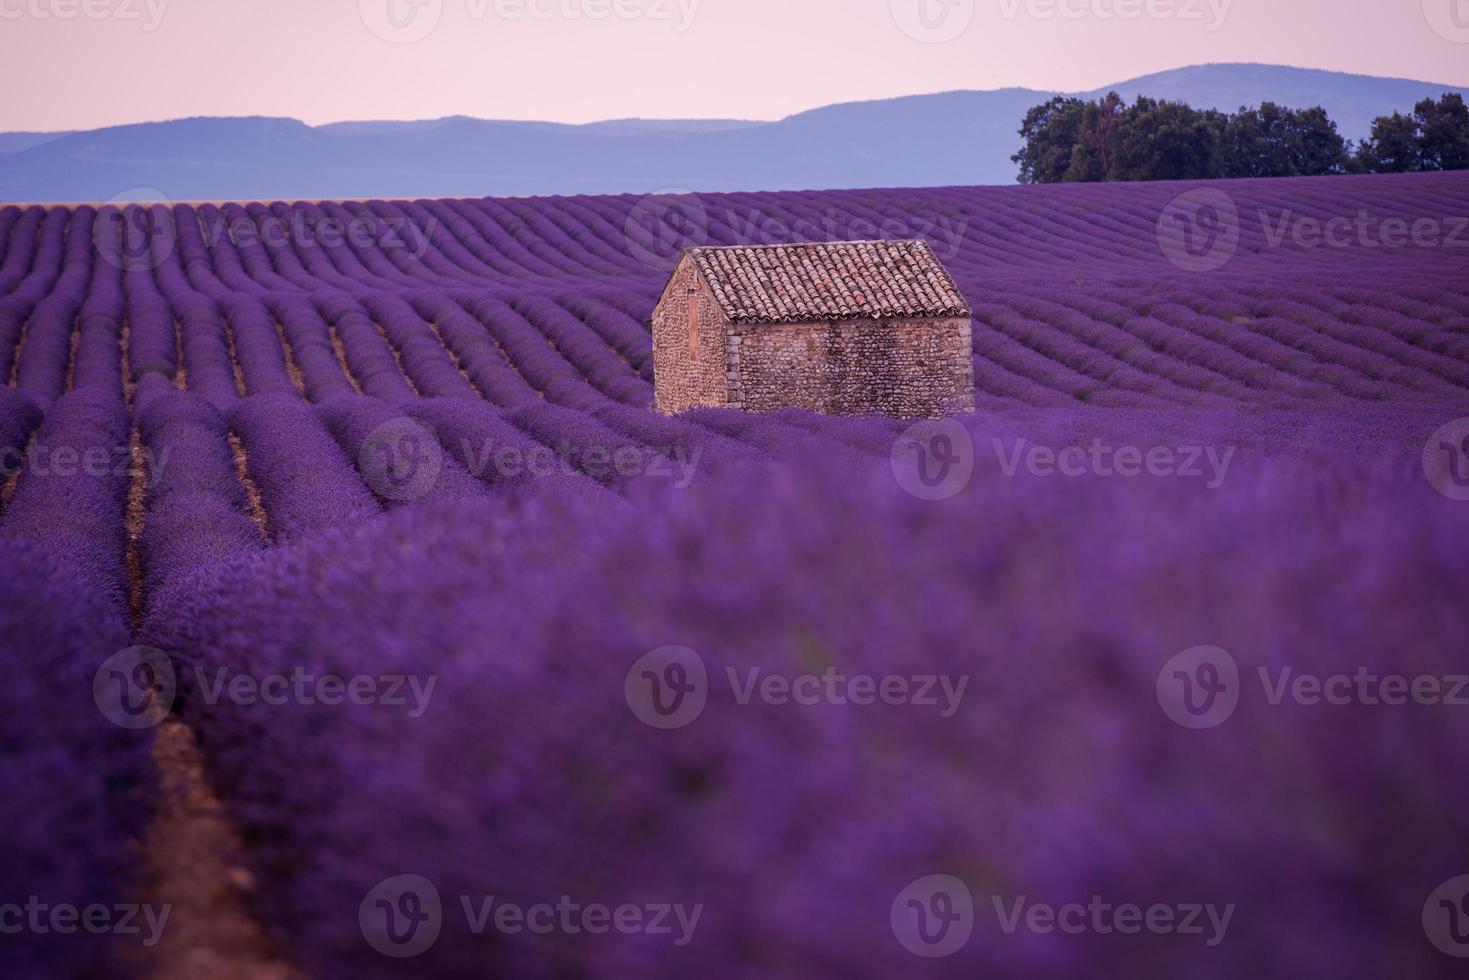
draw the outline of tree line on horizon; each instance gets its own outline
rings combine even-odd
[[[1011,158],[1020,166],[1019,181],[1027,184],[1077,182],[1207,179],[1458,170],[1469,169],[1469,107],[1457,92],[1420,101],[1409,116],[1397,112],[1375,119],[1370,136],[1356,144],[1343,138],[1323,107],[1293,109],[1270,102],[1229,113],[1140,96],[1130,106],[1115,91],[1096,101],[1060,96],[1029,110],[1021,126],[1024,147]]]

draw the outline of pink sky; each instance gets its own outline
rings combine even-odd
[[[836,102],[964,88],[1025,87],[1082,91],[1149,72],[1203,62],[1254,61],[1405,77],[1469,87],[1469,0],[0,0],[0,130],[59,130],[198,115],[288,115],[314,124],[347,119],[410,119],[451,115],[578,122],[634,116],[774,118]],[[398,13],[396,32],[387,15],[390,2]],[[917,16],[925,5],[931,30]]]

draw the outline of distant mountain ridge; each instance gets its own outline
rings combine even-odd
[[[772,122],[729,120],[618,120],[581,125],[485,120],[463,117],[407,122],[345,122],[313,127],[293,119],[260,117],[195,118],[60,134],[0,133],[0,201],[95,201],[164,198],[174,200],[416,197],[926,186],[1013,183],[1019,124],[1026,110],[1056,93],[1010,88],[991,91],[960,91],[827,106]],[[1419,100],[1463,87],[1269,65],[1222,64],[1188,67],[1136,78],[1079,95],[1092,98],[1114,89],[1131,101],[1139,93],[1227,111],[1268,100],[1295,107],[1323,104],[1348,139],[1362,138],[1376,115],[1408,110]]]

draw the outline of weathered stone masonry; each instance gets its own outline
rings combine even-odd
[[[973,411],[972,319],[962,297],[927,246],[920,242],[882,242],[691,250],[682,258],[652,319],[657,409],[670,415],[697,407],[722,407],[762,412],[794,407],[830,414],[939,417]]]

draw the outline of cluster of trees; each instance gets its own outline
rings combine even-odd
[[[1469,169],[1469,108],[1459,94],[1446,94],[1438,102],[1428,98],[1419,102],[1410,116],[1397,113],[1374,120],[1372,135],[1361,143],[1356,161],[1362,171],[1378,173],[1455,170]]]
[[[1021,128],[1025,147],[1011,158],[1019,165],[1021,183],[1121,181],[1324,175],[1352,172],[1392,172],[1469,169],[1469,108],[1458,93],[1421,101],[1409,117],[1397,113],[1375,120],[1371,137],[1356,146],[1341,137],[1336,125],[1320,106],[1299,111],[1269,102],[1233,113],[1194,109],[1186,104],[1140,97],[1130,106],[1115,92],[1095,101],[1060,96],[1028,111]]]

